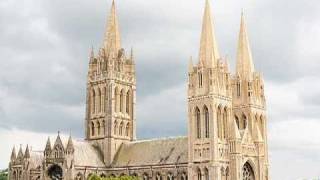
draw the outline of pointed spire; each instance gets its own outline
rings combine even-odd
[[[251,50],[248,37],[247,30],[244,17],[244,13],[242,12],[241,18],[241,22],[240,29],[238,47],[237,54],[237,58],[236,73],[240,75],[241,78],[251,78],[252,73],[255,71],[254,68],[252,57]]]
[[[121,48],[120,31],[119,33],[118,19],[117,17],[115,4],[114,0],[113,0],[112,4],[111,11],[108,21],[107,26],[107,30],[105,33],[104,47],[107,53],[107,54],[114,53],[112,54],[117,54],[119,49]]]
[[[201,37],[200,46],[200,51],[199,60],[204,66],[209,67],[214,67],[217,61],[220,57],[216,40],[215,33],[214,29],[213,28],[211,14],[209,0],[206,0],[205,11],[204,11]]]
[[[18,159],[23,158],[24,154],[23,156],[22,145],[20,145],[20,146],[17,158],[20,158]]]
[[[189,72],[193,72],[194,70],[193,62],[192,57],[191,55],[189,62]]]
[[[26,159],[30,158],[30,153],[29,146],[27,145],[24,156],[24,158],[28,158]]]
[[[11,157],[11,161],[15,160],[16,158],[16,152],[15,147],[14,145],[12,150]]]
[[[58,135],[55,142],[54,147],[57,145],[60,145],[64,148],[62,141],[60,137],[60,132],[58,132]]]
[[[71,135],[70,134],[67,145],[67,149],[68,149],[73,151],[74,149],[74,147]]]
[[[51,150],[51,144],[50,137],[48,137],[46,144],[45,150],[47,150],[45,151]]]

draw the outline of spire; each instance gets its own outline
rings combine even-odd
[[[194,69],[192,68],[194,68],[193,63],[192,57],[191,55],[189,62],[189,72],[193,72]]]
[[[17,158],[20,158],[18,159],[23,158],[24,154],[23,156],[22,145],[20,145],[20,146]]]
[[[24,156],[24,158],[30,158],[30,153],[29,146],[27,145]]]
[[[46,144],[45,150],[48,151],[46,150],[51,150],[51,144],[50,137],[48,137]]]
[[[74,147],[71,135],[70,135],[68,140],[67,147],[66,149],[71,150],[73,151],[74,149]]]
[[[242,12],[241,18],[241,22],[240,29],[238,46],[237,57],[236,73],[240,75],[241,78],[250,78],[252,73],[254,72],[254,68],[251,51],[247,33],[247,30],[244,17],[244,13]]]
[[[216,41],[215,34],[212,23],[209,0],[206,0],[205,11],[204,10],[202,29],[200,45],[200,50],[199,61],[205,66],[210,67],[214,67],[216,63],[216,62],[220,57],[218,50],[217,42]]]
[[[64,146],[60,137],[60,132],[58,132],[58,135],[55,142],[54,147],[58,145],[61,145],[64,149]]]
[[[107,30],[105,33],[104,47],[107,54],[112,53],[118,54],[117,53],[118,51],[121,47],[120,35],[118,23],[118,19],[116,13],[116,9],[114,0],[113,0],[112,5],[111,12],[108,21],[107,26]]]
[[[16,152],[15,147],[14,145],[12,151],[11,156],[11,160],[15,160],[16,158]]]

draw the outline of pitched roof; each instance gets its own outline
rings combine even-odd
[[[43,161],[44,155],[43,157],[43,152],[41,151],[31,151],[30,154],[30,167],[31,169],[35,169],[39,167],[41,167]]]
[[[113,166],[118,167],[128,166],[145,165],[167,164],[186,163],[188,162],[188,141],[187,137],[174,137],[176,138],[171,138],[150,140],[146,140],[138,141],[127,143],[122,145],[117,153],[113,162]]]
[[[88,142],[84,141],[82,141],[76,140],[78,141],[74,141],[74,149],[75,147],[74,155],[75,165],[80,166],[88,166],[101,167],[105,167],[105,165],[103,162],[103,157],[100,151]]]

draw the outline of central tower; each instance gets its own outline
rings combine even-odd
[[[104,158],[104,162],[109,166],[112,162],[113,158],[119,147],[124,142],[129,142],[135,140],[136,136],[135,111],[136,83],[135,66],[132,51],[128,57],[125,51],[121,46],[121,44],[119,28],[115,5],[113,0],[111,11],[107,25],[103,45],[96,56],[93,49],[91,50],[87,84],[86,117],[86,139],[99,148],[103,152]]]

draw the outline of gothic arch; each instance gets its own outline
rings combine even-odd
[[[245,180],[255,180],[255,173],[253,165],[252,167],[252,162],[251,164],[248,160],[246,163],[245,162],[242,168],[242,179]]]
[[[129,89],[126,94],[126,113],[129,114],[131,113],[131,93]]]
[[[91,136],[95,136],[95,126],[94,122],[91,122]]]
[[[196,124],[196,130],[197,138],[199,138],[200,140],[201,136],[201,117],[200,110],[197,106],[195,109]]]
[[[196,171],[197,179],[198,180],[202,180],[202,175],[200,167],[199,169],[198,167]]]
[[[114,124],[114,135],[117,135],[118,125],[118,123],[115,119]]]
[[[130,134],[130,123],[127,123],[125,130],[125,134],[128,138]]]
[[[101,113],[101,91],[99,87],[97,87],[96,90],[96,106],[98,114],[100,111]]]
[[[209,176],[209,170],[206,168],[204,168],[204,180],[209,180],[210,179]]]
[[[53,164],[55,165],[50,166],[48,169],[47,173],[48,175],[51,179],[62,180],[63,176],[63,170],[59,165]]]
[[[210,136],[210,122],[209,111],[206,105],[205,105],[203,109],[204,114],[205,128],[205,138],[209,138]]]
[[[119,104],[119,91],[118,87],[115,87],[114,94],[114,106],[115,112],[118,112],[119,110],[119,106],[118,108]]]
[[[224,107],[223,112],[223,121],[222,119],[223,123],[222,122],[223,126],[223,130],[222,128],[223,134],[223,138],[226,139],[227,137],[227,126],[228,122],[227,124],[228,120],[228,108],[226,107]]]
[[[123,88],[120,92],[120,101],[119,112],[122,112],[123,114],[124,110],[123,106],[124,104],[124,90]]]
[[[95,92],[95,91],[92,87],[91,92],[91,102],[90,100],[91,106],[91,113],[93,113],[94,115],[96,108],[96,104],[95,97],[96,99],[95,95],[96,97]]]
[[[167,176],[167,180],[174,180],[174,176],[172,172],[168,172]]]
[[[220,104],[217,109],[217,122],[218,134],[218,138],[221,139],[222,137],[223,126],[222,119],[222,108]]]
[[[144,173],[143,176],[143,180],[149,180],[149,176],[148,173]]]
[[[162,177],[159,171],[156,175],[156,180],[162,180]]]
[[[97,136],[99,136],[101,132],[101,125],[99,121],[97,121]]]
[[[239,119],[237,115],[233,116],[235,117],[235,121],[237,125],[238,129],[240,129],[240,124]]]
[[[123,130],[124,126],[123,128],[124,125],[123,124],[125,123],[121,122],[119,126],[119,135],[122,136],[123,134]]]

